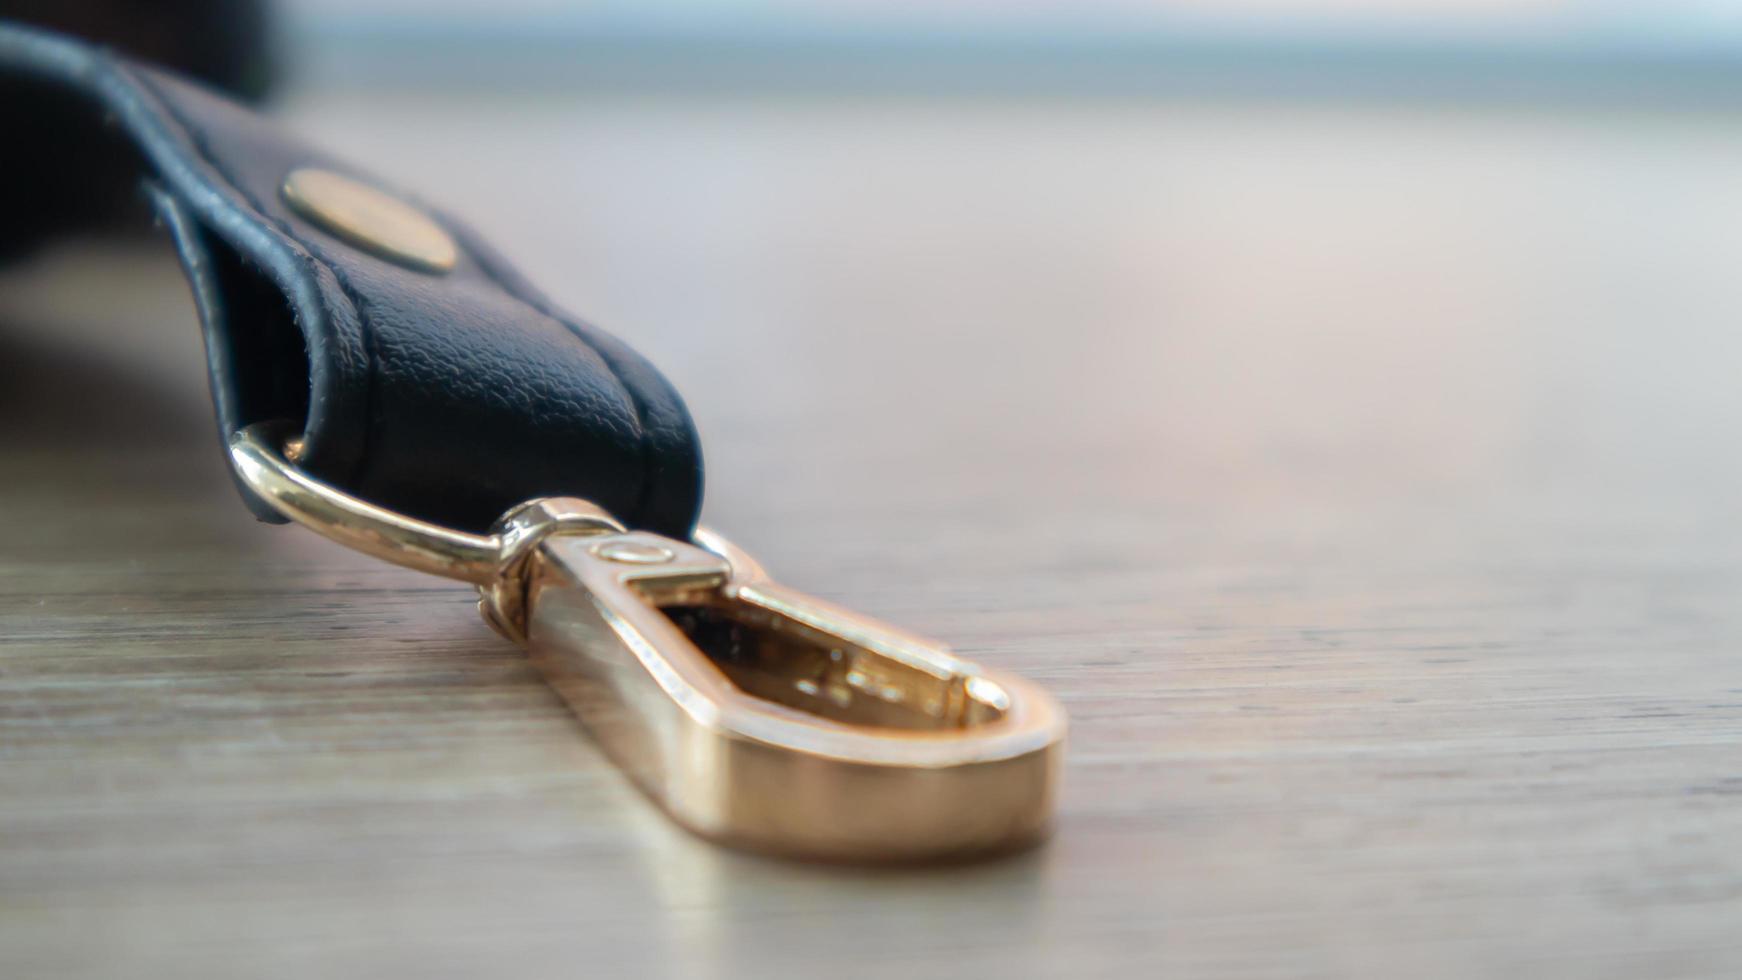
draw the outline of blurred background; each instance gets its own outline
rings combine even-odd
[[[883,91],[1021,96],[1199,96],[1568,99],[1721,101],[1734,97],[1742,12],[1718,0],[1161,0],[1018,0],[1014,2],[821,2],[658,0],[650,3],[519,0],[486,4],[455,0],[305,0],[281,5],[289,55],[311,74],[329,80],[445,79],[452,83],[588,85],[600,89],[717,90],[721,87],[777,92]]]
[[[1732,471],[1708,446],[1734,432],[1727,366],[1738,352],[1730,265],[1742,228],[1737,102],[1742,99],[1742,11],[1728,3],[1512,0],[1091,0],[1087,2],[558,2],[554,0],[302,0],[269,4],[68,4],[13,0],[21,15],[83,28],[109,13],[126,21],[111,40],[186,63],[267,104],[293,128],[469,218],[563,303],[644,348],[688,395],[710,441],[716,503],[760,487],[761,449],[798,416],[852,425],[859,465],[889,473],[925,451],[850,406],[875,404],[898,377],[903,397],[945,420],[929,437],[985,445],[1053,432],[1066,452],[1102,452],[1153,493],[1307,491],[1321,477],[1335,490],[1383,457],[1379,475],[1479,495],[1499,478],[1630,483],[1648,462],[1704,487]],[[780,378],[749,400],[713,372],[769,383],[744,347],[782,351]],[[251,53],[225,60],[186,54],[199,46]],[[999,367],[963,372],[962,359],[978,351]],[[1616,468],[1618,440],[1648,457]],[[171,27],[184,22],[226,27],[229,37]]]
[[[1341,492],[1349,480],[1416,481],[1475,503],[1512,480],[1587,501],[1589,482],[1630,486],[1652,467],[1694,486],[1736,488],[1729,462],[1708,450],[1737,432],[1728,367],[1739,352],[1731,261],[1742,241],[1742,8],[1725,2],[1605,0],[1098,0],[1066,2],[639,2],[311,0],[282,6],[280,109],[300,127],[470,215],[573,307],[653,348],[721,438],[753,431],[772,453],[788,420],[824,412],[853,431],[859,468],[899,471],[925,435],[880,430],[873,410],[891,383],[942,420],[933,438],[987,446],[1053,433],[1062,450],[1122,461],[1144,494]],[[780,345],[795,365],[752,406],[695,375],[744,364],[744,344]],[[714,452],[716,502],[759,486],[760,453],[731,447]],[[980,351],[990,370],[961,370]]]

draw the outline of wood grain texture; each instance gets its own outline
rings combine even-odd
[[[712,464],[709,517],[794,585],[914,628],[1053,688],[1075,722],[1059,835],[1041,852],[981,867],[879,873],[793,866],[719,851],[676,832],[628,788],[514,651],[481,626],[464,590],[353,556],[297,531],[254,525],[232,498],[204,402],[197,338],[179,280],[161,250],[67,248],[0,280],[0,977],[784,976],[1719,977],[1742,974],[1742,394],[1737,384],[1742,132],[1715,118],[1133,104],[496,100],[311,92],[285,108],[300,128],[468,214],[566,303],[624,335],[669,372],[700,418]]]

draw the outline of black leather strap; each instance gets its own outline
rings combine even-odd
[[[267,120],[187,81],[61,36],[0,22],[0,74],[13,92],[74,99],[93,119],[91,152],[107,152],[100,139],[136,156],[154,208],[175,241],[194,293],[206,341],[217,417],[225,436],[252,423],[287,419],[302,428],[302,465],[310,474],[381,506],[445,525],[480,531],[514,503],[542,495],[590,498],[632,526],[687,538],[701,504],[701,457],[694,427],[680,398],[655,369],[622,342],[555,308],[460,222],[419,204],[458,244],[458,264],[444,275],[418,271],[359,249],[311,224],[285,204],[278,191],[288,172],[313,165],[383,188],[391,186],[280,133]],[[31,152],[31,134],[13,133],[2,153]],[[281,520],[251,496],[250,504],[264,520]]]

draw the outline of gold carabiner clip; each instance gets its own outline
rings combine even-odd
[[[1041,840],[1050,826],[1066,727],[1063,711],[1039,686],[955,657],[943,647],[772,582],[751,558],[704,528],[694,544],[630,530],[588,502],[556,497],[519,506],[487,536],[457,532],[386,511],[313,480],[285,461],[266,429],[256,426],[235,434],[231,457],[243,482],[282,513],[337,541],[384,559],[478,585],[486,621],[519,643],[617,765],[680,824],[705,837],[737,846],[801,857],[853,861],[926,860],[1012,850]]]

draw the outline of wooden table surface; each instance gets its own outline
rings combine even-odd
[[[644,349],[689,397],[711,456],[709,518],[794,585],[949,641],[969,656],[1043,681],[1074,721],[1058,836],[1041,851],[986,866],[890,872],[796,866],[720,851],[677,832],[628,787],[514,650],[478,623],[466,591],[246,517],[216,450],[185,290],[162,247],[68,246],[0,277],[0,976],[33,977],[1732,977],[1742,974],[1742,293],[1742,129],[1719,115],[1171,103],[453,97],[309,91],[282,109],[303,130],[469,215],[560,299]]]

